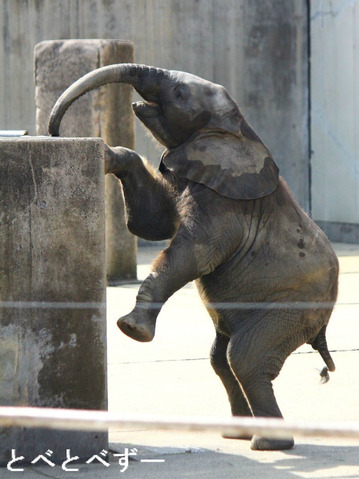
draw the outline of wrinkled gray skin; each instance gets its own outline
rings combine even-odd
[[[121,147],[107,149],[105,172],[116,175],[123,184],[130,232],[149,240],[171,239],[170,246],[162,252],[153,265],[153,270],[140,287],[136,305],[132,312],[118,320],[118,326],[125,334],[139,341],[151,341],[154,335],[157,316],[164,302],[176,291],[193,279],[215,325],[216,337],[211,352],[211,364],[226,388],[233,415],[237,416],[282,417],[272,389],[272,380],[277,377],[285,360],[292,351],[307,342],[319,351],[331,372],[335,367],[326,346],[325,331],[337,294],[338,263],[325,235],[301,209],[280,177],[276,176],[276,168],[267,149],[245,121],[237,106],[223,87],[183,72],[167,71],[136,65],[125,64],[102,68],[82,78],[63,94],[54,108],[49,127],[50,134],[57,135],[62,116],[70,104],[83,93],[108,82],[124,82],[133,85],[146,101],[135,103],[133,107],[135,114],[167,149],[161,161],[159,174],[154,173],[136,153]],[[254,436],[251,445],[253,449],[290,449],[294,443],[292,439],[281,440]],[[216,186],[217,179],[229,172],[238,183],[234,194],[228,174],[222,189]],[[263,161],[256,162],[262,155],[267,156],[269,168],[264,175]],[[253,158],[254,166],[241,167],[249,158]],[[212,176],[202,171],[216,171],[217,178],[214,184]],[[165,160],[180,151],[180,160]],[[227,152],[226,141],[237,145]],[[187,163],[194,166],[195,175],[188,171]],[[194,144],[195,155],[187,151]],[[223,148],[220,158],[214,157]],[[256,186],[261,180],[264,186]]]

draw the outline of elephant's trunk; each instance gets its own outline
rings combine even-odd
[[[86,93],[92,90],[108,83],[124,83],[132,85],[145,100],[154,101],[157,99],[157,93],[160,82],[165,76],[169,76],[169,71],[131,63],[123,63],[106,66],[90,72],[79,79],[75,82],[59,97],[52,110],[50,115],[48,131],[51,136],[59,136],[60,125],[62,118],[67,110],[73,102]]]

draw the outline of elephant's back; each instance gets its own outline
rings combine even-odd
[[[319,296],[330,291],[332,285],[337,284],[339,269],[338,259],[327,237],[319,227],[299,205],[283,180],[281,180],[280,186],[273,197],[274,205],[278,205],[279,212],[274,216],[273,227],[279,234],[272,238],[272,254],[274,258],[274,262],[283,263],[283,271],[287,266],[288,274],[283,274],[284,278],[293,278],[294,284],[298,284],[298,290],[302,285],[305,292],[305,285],[311,285],[314,294]]]

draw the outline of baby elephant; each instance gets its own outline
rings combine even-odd
[[[223,87],[187,73],[160,69],[134,64],[117,64],[95,70],[74,83],[58,100],[51,115],[49,129],[51,135],[58,135],[61,118],[71,103],[84,93],[109,82],[130,83],[145,100],[133,105],[134,112],[165,148],[157,174],[133,151],[120,147],[106,149],[106,172],[115,174],[122,181],[130,232],[149,240],[171,239],[169,247],[163,251],[154,263],[152,272],[139,289],[136,305],[131,313],[118,320],[118,326],[125,334],[139,341],[151,341],[155,332],[156,319],[164,302],[175,292],[194,279],[200,295],[215,325],[216,337],[211,352],[211,364],[226,388],[233,416],[282,417],[273,392],[272,381],[276,378],[289,354],[304,343],[308,343],[320,353],[330,371],[336,369],[326,346],[325,332],[337,295],[338,265],[337,259],[325,235],[299,206],[281,177],[269,151],[248,124],[236,104]],[[294,445],[293,439],[278,439],[254,436],[250,447],[259,450],[289,449]]]

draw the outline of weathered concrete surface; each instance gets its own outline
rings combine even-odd
[[[0,175],[2,182],[0,195],[0,405],[22,405],[88,409],[107,409],[105,293],[105,220],[103,158],[104,145],[101,139],[60,139],[25,137],[18,139],[0,140]],[[81,457],[97,452],[107,445],[107,434],[17,429],[0,429],[0,463],[8,462],[11,449],[15,449],[30,460],[49,449],[54,452],[52,458],[63,457],[65,449],[72,448]]]
[[[133,43],[117,40],[58,40],[41,42],[35,46],[36,119],[38,135],[47,135],[49,115],[54,104],[63,91],[80,77],[94,69],[114,63],[133,62]],[[84,95],[74,104],[65,115],[61,125],[60,136],[79,137],[102,137],[109,146],[124,146],[134,149],[134,117],[131,106],[132,88],[127,85],[111,84]],[[126,224],[121,183],[112,175],[108,175],[105,180],[106,188],[106,249],[107,277],[109,283],[136,278],[136,260],[137,240],[128,230]]]
[[[250,0],[226,0],[224,8],[224,0],[158,0],[154,1],[132,0],[105,0],[68,2],[65,10],[63,0],[46,0],[27,2],[20,0],[0,2],[0,23],[3,33],[4,44],[0,51],[0,62],[4,67],[0,73],[0,96],[4,99],[0,113],[0,121],[13,128],[26,128],[33,133],[32,74],[31,56],[33,45],[42,40],[65,38],[113,38],[132,39],[136,49],[136,62],[166,68],[187,71],[224,85],[241,107],[248,120],[264,140],[278,162],[282,173],[303,206],[308,204],[308,183],[307,20],[307,2],[303,0]],[[137,121],[137,151],[157,167],[160,155]]]
[[[308,6],[306,1],[299,0],[278,0],[274,3],[269,0],[257,0],[249,2],[241,1],[241,15],[237,17],[241,25],[239,37],[241,43],[242,61],[238,68],[238,74],[240,90],[237,99],[245,114],[272,153],[280,169],[280,173],[288,183],[300,204],[308,211],[310,206],[309,161],[309,122],[308,99],[309,90],[308,77]],[[224,71],[230,59],[220,53],[222,44],[218,42],[217,62],[223,67],[219,71]],[[231,17],[231,12],[227,10],[227,16]]]

